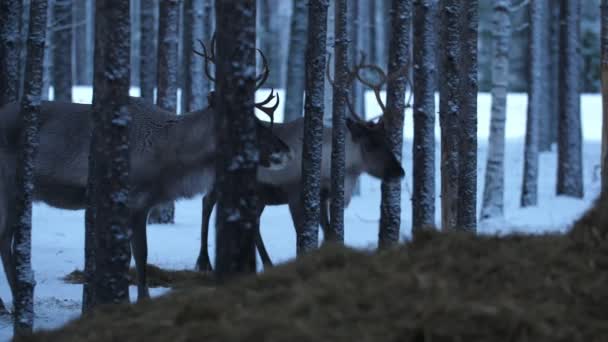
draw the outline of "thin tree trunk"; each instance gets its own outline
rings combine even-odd
[[[177,108],[177,90],[178,32],[179,0],[160,0],[159,15],[157,69],[157,105],[161,108],[175,113]],[[150,211],[149,218],[149,223],[169,224],[174,223],[174,218],[175,206],[173,201],[156,206]]]
[[[181,90],[180,102],[181,106],[181,113],[189,112],[189,103],[192,98],[192,90],[191,88],[192,82],[195,78],[192,74],[192,66],[190,60],[190,56],[194,47],[191,43],[193,36],[197,36],[196,32],[193,33],[193,25],[194,25],[192,16],[194,12],[193,8],[195,0],[183,2],[181,19],[180,23],[181,37],[180,46],[181,44],[181,58],[178,63],[181,67],[180,68],[179,86]],[[197,62],[202,62],[202,58],[198,57]]]
[[[52,53],[53,46],[52,41],[53,33],[52,35],[53,15],[53,4],[54,0],[48,0],[47,11],[47,25],[45,34],[46,34],[44,55],[43,66],[42,94],[41,95],[42,100],[48,100],[50,87],[52,83],[52,73],[53,51]]]
[[[20,85],[21,81],[20,77],[21,37],[20,31],[21,23],[22,0],[5,0],[0,2],[0,22],[3,22],[0,26],[0,71],[0,103],[0,107],[10,102],[18,102]]]
[[[388,75],[394,75],[399,69],[410,64],[410,30],[412,10],[412,0],[393,0],[390,13],[391,27],[392,28],[389,49]],[[403,131],[405,104],[405,94],[407,82],[407,75],[389,78],[387,85],[386,98],[387,103],[384,115],[384,122],[389,144],[393,152],[400,161],[402,157]],[[381,194],[379,238],[379,248],[386,248],[398,244],[401,220],[401,179],[383,180],[381,184]]]
[[[302,198],[304,210],[303,214],[304,222],[302,227],[297,231],[297,252],[298,256],[318,248],[318,227],[320,223],[320,192],[324,104],[324,90],[326,58],[327,21],[329,0],[309,0],[309,6],[308,20],[309,26],[306,53],[306,92],[304,122],[304,132],[302,156]]]
[[[551,102],[548,128],[550,131],[550,140],[552,144],[557,143],[559,114],[560,109],[559,90],[561,88],[559,72],[562,64],[560,53],[561,49],[560,45],[561,17],[561,7],[558,2],[551,2],[550,11],[547,15],[550,16],[550,36],[548,40],[549,48],[548,47],[549,57],[549,62],[550,68],[548,77],[550,85],[549,95],[552,100]]]
[[[361,13],[365,13],[366,5],[368,5],[368,1],[364,0],[354,0],[348,9],[349,15],[349,37],[351,43],[348,50],[349,52],[349,65],[354,65],[361,58],[360,54],[365,52],[365,43],[369,30],[366,30],[367,24],[365,20],[369,16],[362,16]],[[363,85],[359,82],[353,82],[351,92],[355,110],[362,118],[366,118],[364,91]],[[357,178],[352,194],[354,196],[359,196],[361,192],[360,178]]]
[[[376,65],[383,67],[388,63],[386,42],[388,36],[386,26],[387,19],[386,12],[387,12],[386,7],[391,5],[389,1],[374,1],[373,8],[373,23],[375,36],[371,37],[375,43],[372,59]]]
[[[529,55],[530,55],[529,72],[529,82],[526,133],[524,155],[524,166],[522,190],[520,205],[523,207],[533,206],[537,205],[538,199],[538,176],[540,123],[542,98],[541,78],[542,72],[542,47],[541,20],[542,0],[530,0]]]
[[[305,76],[306,68],[305,60],[307,33],[307,26],[308,4],[308,0],[293,0],[293,10],[291,20],[291,27],[288,52],[287,67],[286,97],[285,101],[284,118],[284,122],[292,121],[302,116],[304,97]]]
[[[492,86],[491,94],[492,98],[490,125],[490,130],[482,207],[480,216],[482,220],[497,217],[502,217],[504,213],[504,167],[505,145],[506,103],[508,91],[509,59],[509,51],[511,39],[510,0],[499,0],[494,3],[493,35]]]
[[[53,51],[53,79],[54,101],[72,102],[72,32],[73,28],[72,15],[72,0],[55,0],[54,5],[54,19],[55,25],[53,28],[53,42],[54,46]]]
[[[336,0],[334,8],[335,42],[335,57],[334,61],[335,81],[333,88],[332,119],[332,142],[331,165],[330,218],[330,228],[325,239],[331,241],[335,241],[340,243],[344,243],[344,194],[345,160],[346,101],[349,93],[348,74],[348,42],[347,19],[347,5],[346,0]]]
[[[550,54],[546,44],[549,40],[550,29],[550,12],[551,5],[548,0],[541,0],[538,24],[541,38],[540,53],[540,96],[539,119],[539,127],[550,127],[552,119],[551,114],[551,103],[553,100],[550,96],[549,69],[550,71],[549,60]],[[539,152],[550,152],[552,143],[551,138],[551,131],[548,129],[539,129]]]
[[[608,190],[608,0],[602,0],[601,5],[601,86],[602,92],[603,114],[602,148],[602,155],[601,159],[602,171],[602,189],[605,194]]]
[[[327,53],[333,53],[335,44],[335,1],[329,1],[329,5],[327,15],[326,49]],[[324,85],[324,108],[328,109],[324,111],[324,125],[331,127],[332,123],[332,117],[330,108],[332,108],[333,104],[333,90],[331,85],[326,77]],[[333,63],[329,64],[330,73],[334,74],[335,72]]]
[[[435,220],[435,123],[436,57],[436,33],[438,0],[415,0],[413,18],[413,62],[414,66],[413,81],[413,91],[414,109],[413,113],[414,129],[414,139],[412,148],[413,158],[412,229],[416,230],[434,226]]]
[[[210,33],[205,31],[205,21],[206,10],[204,0],[193,0],[190,8],[184,3],[185,22],[189,22],[189,27],[184,27],[184,45],[188,47],[184,49],[187,68],[184,75],[185,83],[185,92],[187,101],[185,105],[185,111],[192,111],[201,109],[207,106],[207,95],[209,91],[209,82],[205,77],[203,69],[204,68],[203,59],[194,53],[194,48],[198,49],[199,45],[198,41],[201,40],[203,35],[210,36]]]
[[[560,69],[560,91],[559,98],[560,102],[559,123],[558,149],[557,194],[579,198],[584,196],[583,182],[581,117],[580,110],[580,74],[581,70],[580,61],[580,0],[561,0],[561,6],[563,22],[560,38],[562,47],[561,54],[562,65]]]
[[[96,179],[97,184],[95,194],[95,243],[96,249],[95,262],[95,304],[129,302],[128,281],[128,271],[130,260],[129,229],[130,231],[129,188],[128,184],[129,172],[129,129],[130,115],[127,109],[130,83],[130,10],[128,1],[96,0],[95,70],[92,108],[95,118],[94,129],[98,135],[95,157]]]
[[[456,228],[458,207],[459,151],[459,128],[458,115],[460,111],[460,103],[459,99],[460,81],[460,28],[461,0],[444,0],[440,8],[441,23],[440,28],[440,48],[441,56],[439,82],[440,98],[439,111],[441,130],[441,214],[442,230],[448,230]]]
[[[96,166],[95,161],[98,142],[98,132],[93,131],[89,148],[88,169],[86,195],[85,221],[84,266],[84,277],[81,312],[84,313],[88,312],[96,306],[95,286],[94,282],[96,261],[95,224],[96,214],[95,206],[96,194]]]
[[[216,176],[217,189],[216,242],[216,264],[215,268],[218,278],[225,279],[242,273],[256,273],[255,234],[259,228],[259,219],[257,213],[257,202],[256,183],[251,181],[256,176],[258,160],[256,124],[253,105],[255,94],[255,75],[250,70],[255,70],[256,0],[241,0],[238,6],[222,0],[216,0],[217,36],[217,103],[221,119],[215,123],[219,133],[219,146],[224,153],[218,156]]]
[[[33,329],[34,317],[34,301],[33,301],[35,281],[31,263],[32,204],[34,188],[34,162],[39,143],[38,130],[38,117],[40,110],[42,79],[42,67],[44,54],[47,8],[47,0],[32,0],[30,4],[30,10],[29,31],[27,43],[27,55],[24,88],[24,94],[21,100],[21,122],[24,129],[21,138],[20,154],[17,161],[16,183],[18,191],[16,205],[16,216],[13,245],[16,271],[16,291],[14,299],[14,336],[19,336],[31,333]]]
[[[158,45],[157,40],[158,24],[157,20],[158,12],[158,0],[145,0],[140,2],[141,5],[140,10],[140,54],[145,57],[140,59],[140,95],[150,103],[154,103],[154,90],[157,83],[157,51]]]
[[[285,0],[259,0],[259,20],[260,28],[259,33],[260,48],[267,57],[269,67],[271,71],[265,84],[267,87],[282,88],[283,84],[281,69],[282,62],[281,59],[281,50],[283,42],[280,39],[281,36],[279,30],[281,29],[278,24],[278,20],[279,14],[277,10],[280,5],[279,2]]]
[[[86,16],[87,0],[79,0],[74,3],[73,13],[74,21],[73,19],[74,31],[74,63],[75,73],[74,81],[76,85],[86,85],[91,84],[90,80],[86,80],[88,67],[87,62],[86,50],[87,32],[86,27],[88,24]]]

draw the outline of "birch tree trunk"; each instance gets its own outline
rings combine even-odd
[[[129,301],[128,280],[128,271],[131,257],[128,231],[130,230],[130,211],[128,207],[130,189],[128,185],[129,173],[129,124],[131,119],[127,107],[129,100],[130,76],[130,10],[128,2],[117,0],[96,0],[96,17],[95,70],[92,108],[95,118],[94,129],[98,137],[95,155],[96,180],[95,207],[95,288],[94,292],[96,304],[123,303]]]
[[[157,105],[163,109],[175,113],[177,109],[177,90],[178,38],[179,0],[160,0],[158,26],[157,82]],[[174,218],[175,206],[173,201],[158,205],[151,210],[149,216],[149,223],[166,224],[170,224],[174,223]]]
[[[436,56],[436,33],[438,0],[414,0],[413,25],[413,108],[414,138],[412,149],[413,161],[412,226],[413,230],[434,226],[435,219],[435,124]]]
[[[489,139],[482,207],[480,216],[482,220],[497,217],[502,217],[504,212],[504,167],[505,145],[506,103],[509,85],[508,81],[509,69],[509,50],[511,39],[510,0],[498,0],[494,2],[493,35],[492,84],[491,97],[492,97]]]
[[[182,112],[188,112],[201,109],[205,107],[207,102],[208,87],[203,70],[204,67],[202,58],[194,53],[195,49],[199,49],[199,41],[205,31],[204,27],[205,9],[204,0],[192,0],[184,3],[183,55],[184,60],[183,81],[184,86],[182,92]]]
[[[603,112],[602,151],[601,163],[602,167],[602,191],[607,194],[608,188],[608,0],[602,0],[601,5],[601,81]]]
[[[529,7],[530,11],[529,34],[529,51],[530,58],[528,99],[526,129],[524,156],[524,165],[522,191],[521,196],[520,203],[521,207],[536,206],[538,201],[538,191],[539,135],[542,98],[541,75],[542,77],[542,45],[541,20],[542,0],[531,0]]]
[[[308,0],[293,0],[293,10],[291,20],[291,27],[288,51],[287,68],[286,96],[284,114],[284,122],[292,121],[302,116],[304,97],[304,92],[306,65],[305,57],[307,42],[307,32]]]
[[[388,74],[393,75],[404,66],[410,64],[410,30],[412,11],[412,0],[393,0],[390,15],[392,29],[389,48]],[[390,147],[398,160],[402,160],[403,130],[405,103],[405,94],[407,82],[407,75],[401,74],[400,76],[390,78],[387,83],[386,100],[386,113],[384,113],[384,123]],[[379,237],[378,248],[387,248],[398,243],[401,221],[401,179],[382,180],[381,187],[381,195]]]
[[[45,43],[45,47],[43,64],[43,68],[42,91],[41,96],[42,100],[49,100],[49,92],[52,81],[52,73],[53,51],[52,53],[53,46],[52,41],[53,33],[52,35],[53,15],[53,0],[48,0],[47,11],[47,25],[45,33],[46,34]]]
[[[19,336],[31,333],[33,329],[34,317],[34,293],[35,281],[31,263],[32,204],[34,188],[34,162],[38,148],[39,141],[38,132],[38,118],[40,110],[42,79],[42,69],[47,21],[47,0],[31,0],[30,8],[29,30],[27,44],[27,53],[24,88],[24,94],[21,99],[21,119],[23,130],[20,145],[20,152],[17,162],[16,182],[17,186],[16,203],[16,216],[13,245],[16,273],[16,290],[14,300],[14,335]]]
[[[561,15],[563,23],[560,36],[561,46],[560,89],[559,100],[560,100],[558,147],[557,194],[578,198],[582,198],[584,194],[582,164],[582,141],[580,103],[580,72],[581,68],[580,49],[580,0],[561,0]]]
[[[440,62],[439,88],[440,94],[439,112],[441,131],[441,221],[443,230],[455,229],[457,224],[458,198],[459,160],[458,156],[459,136],[459,129],[458,116],[460,109],[459,91],[460,85],[460,76],[459,72],[461,55],[460,48],[460,17],[462,4],[460,0],[444,0],[440,7],[440,36],[439,40]]]
[[[21,22],[22,0],[5,0],[0,2],[0,22],[3,22],[0,26],[0,71],[0,103],[0,107],[10,102],[14,102],[18,101],[20,85],[21,83],[20,75],[21,37],[20,30]]]
[[[335,76],[333,90],[332,117],[332,141],[331,164],[330,219],[330,228],[327,233],[326,240],[342,243],[344,242],[344,189],[345,167],[345,145],[346,123],[346,101],[349,93],[348,74],[348,56],[347,5],[346,0],[336,0],[334,7],[335,56],[334,61]]]
[[[140,61],[140,95],[150,103],[154,103],[154,92],[157,82],[157,54],[158,42],[157,38],[158,26],[158,0],[145,0],[140,2],[141,5],[140,10],[140,53],[143,57]]]
[[[242,273],[256,273],[255,235],[259,228],[259,221],[257,213],[257,202],[256,183],[250,180],[255,179],[259,160],[257,145],[256,123],[254,113],[255,87],[256,81],[255,68],[256,5],[255,0],[242,0],[237,4],[221,0],[216,0],[217,36],[217,101],[221,119],[215,123],[219,133],[219,146],[224,153],[218,156],[216,176],[217,188],[216,244],[216,274],[222,280]]]
[[[327,22],[329,0],[309,0],[308,31],[306,54],[306,91],[304,121],[304,132],[302,156],[302,198],[304,210],[303,215],[304,222],[302,227],[298,227],[297,238],[297,252],[298,256],[318,248],[318,229],[320,222],[320,191],[322,152],[323,122],[324,108],[324,90],[326,58]]]
[[[55,25],[53,28],[53,79],[54,101],[72,102],[72,43],[73,18],[72,13],[72,0],[55,0],[54,5],[54,19]]]

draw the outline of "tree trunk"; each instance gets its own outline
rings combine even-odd
[[[582,198],[584,194],[582,168],[582,140],[580,106],[580,25],[580,0],[561,0],[562,27],[560,36],[561,46],[560,88],[559,101],[560,101],[558,147],[557,194],[578,198]]]
[[[444,0],[440,8],[440,46],[438,50],[441,54],[439,86],[440,96],[439,112],[441,129],[441,219],[443,230],[455,229],[457,223],[458,201],[459,160],[458,156],[459,136],[459,126],[458,117],[460,110],[459,90],[460,86],[460,30],[461,0]]]
[[[44,54],[47,8],[47,0],[32,0],[30,4],[30,10],[29,31],[27,43],[27,53],[24,88],[24,94],[21,99],[21,118],[23,130],[20,145],[20,152],[17,162],[16,182],[18,191],[16,195],[16,218],[14,230],[13,250],[15,258],[16,278],[16,291],[14,299],[14,336],[21,336],[32,332],[34,320],[34,291],[35,281],[31,263],[32,204],[34,188],[34,162],[39,143],[38,130],[38,117],[40,110],[42,79],[42,67]]]
[[[276,88],[283,88],[283,83],[281,69],[282,64],[281,55],[282,44],[280,30],[282,29],[278,24],[279,14],[277,10],[280,5],[279,2],[285,0],[258,0],[260,6],[258,15],[259,15],[260,32],[259,36],[260,46],[261,49],[267,57],[269,67],[271,72],[264,86]]]
[[[529,6],[530,10],[529,45],[529,53],[530,57],[529,70],[529,82],[527,116],[524,156],[524,166],[522,192],[520,202],[521,207],[536,206],[538,201],[538,168],[539,158],[538,154],[539,150],[540,123],[542,98],[542,87],[541,83],[542,69],[542,57],[541,46],[542,42],[541,25],[542,25],[541,16],[542,7],[541,0],[531,0]]]
[[[463,1],[462,13],[463,25],[461,31],[462,50],[461,77],[461,105],[458,119],[460,123],[459,135],[459,169],[458,192],[459,203],[458,207],[457,224],[458,229],[475,232],[477,227],[476,211],[477,197],[477,105],[478,83],[477,48],[478,38],[478,0]]]
[[[216,124],[219,134],[219,146],[223,152],[218,156],[216,176],[217,194],[216,235],[216,273],[221,280],[245,273],[256,273],[255,234],[259,228],[259,219],[257,213],[257,202],[256,183],[251,181],[256,175],[259,158],[256,143],[257,139],[256,124],[253,105],[255,94],[255,67],[256,5],[254,0],[241,0],[238,6],[226,1],[216,0],[217,33],[217,103],[221,118]]]
[[[550,127],[552,119],[551,112],[551,104],[553,100],[550,96],[549,70],[550,72],[549,59],[550,55],[547,46],[549,41],[550,27],[550,21],[551,17],[549,13],[551,7],[550,0],[541,0],[538,23],[541,38],[539,47],[540,51],[540,87],[540,105],[538,114],[539,116],[539,127]],[[551,130],[547,129],[539,129],[539,152],[547,152],[551,151]]]
[[[73,22],[74,28],[74,53],[75,73],[74,81],[76,85],[91,85],[91,80],[87,79],[88,60],[87,58],[86,43],[88,39],[86,26],[90,24],[86,21],[87,17],[87,0],[81,0],[74,3],[74,13],[73,11],[74,18]]]
[[[157,92],[157,105],[161,108],[171,112],[175,113],[177,108],[177,90],[178,32],[179,0],[160,0],[158,28],[158,37],[157,74],[158,79]],[[149,218],[149,223],[169,224],[174,223],[174,215],[175,207],[173,201],[156,206],[150,211]]]
[[[390,13],[391,27],[392,28],[389,49],[388,75],[393,75],[400,69],[410,63],[410,30],[412,10],[411,0],[393,0]],[[403,131],[405,104],[405,94],[407,82],[407,75],[401,75],[397,77],[393,77],[388,80],[386,95],[386,113],[384,113],[384,122],[389,144],[398,161],[402,159]],[[379,248],[386,248],[398,243],[401,219],[401,179],[383,180],[381,186],[381,194],[379,238]]]
[[[603,120],[602,143],[602,155],[601,159],[602,171],[602,189],[605,194],[608,190],[608,0],[602,0],[601,5],[601,85],[603,109]]]
[[[52,27],[54,19],[53,18],[53,4],[54,0],[48,0],[47,11],[47,23],[46,32],[44,57],[43,64],[43,68],[42,91],[41,96],[42,100],[48,100],[50,87],[52,83],[52,69],[53,55],[52,48],[53,50],[52,38],[53,36]]]
[[[191,43],[193,36],[197,36],[196,31],[193,35],[193,26],[194,24],[192,16],[194,12],[193,8],[195,0],[183,2],[180,24],[180,28],[181,32],[180,37],[180,52],[181,58],[178,58],[178,64],[180,68],[179,72],[181,76],[178,79],[178,83],[181,90],[180,102],[181,106],[181,113],[189,112],[189,103],[192,98],[192,91],[191,87],[193,78],[195,79],[192,74],[192,66],[190,62],[190,56],[194,47]],[[202,62],[201,58],[197,56],[199,61]]]
[[[0,71],[0,102],[0,107],[10,102],[14,102],[18,101],[20,85],[21,84],[20,73],[21,39],[20,28],[22,0],[5,0],[0,2],[0,22],[3,22],[0,26]]]
[[[55,25],[53,28],[53,79],[54,101],[72,102],[72,32],[73,28],[72,13],[72,0],[55,0],[54,5],[54,19]]]
[[[346,101],[349,93],[348,74],[348,54],[347,5],[346,0],[336,0],[334,8],[335,55],[334,62],[335,78],[333,88],[332,119],[332,137],[331,170],[330,211],[330,228],[327,233],[326,240],[344,243],[344,194],[345,160]]]
[[[412,229],[416,230],[434,226],[435,220],[435,126],[436,54],[436,23],[438,0],[415,0],[413,18],[413,62],[414,66],[413,81],[413,98],[414,102],[413,109],[414,139],[412,149],[413,160]]]
[[[550,10],[547,14],[550,18],[549,28],[550,36],[548,40],[549,66],[549,95],[552,101],[550,101],[549,116],[549,121],[548,128],[550,132],[550,140],[552,144],[557,142],[560,105],[559,96],[560,82],[559,71],[561,67],[560,53],[561,49],[560,44],[561,16],[561,6],[557,3],[551,2]]]
[[[284,122],[292,121],[302,116],[304,97],[305,74],[306,70],[305,57],[306,52],[308,1],[304,0],[293,0],[293,10],[291,20],[291,27],[288,52],[287,67],[287,75],[284,116]]]
[[[186,109],[181,112],[199,110],[207,106],[207,95],[209,91],[209,82],[205,77],[203,69],[204,67],[204,59],[195,54],[193,49],[199,50],[199,40],[203,40],[202,36],[209,37],[210,33],[205,28],[205,20],[206,12],[205,0],[192,0],[194,1],[184,3],[184,22],[190,24],[184,27],[184,54],[186,69],[184,70],[185,90],[181,93],[186,95],[184,105]]]
[[[360,58],[361,53],[365,51],[369,30],[367,30],[368,26],[366,19],[369,17],[360,15],[365,12],[369,3],[365,0],[354,0],[348,9],[349,15],[349,27],[349,39],[351,43],[349,47],[349,65],[355,65]],[[354,104],[354,109],[361,117],[366,118],[364,91],[363,85],[358,82],[353,82],[351,90],[351,97]],[[359,196],[361,191],[360,178],[357,178],[352,194],[354,196]]]
[[[510,0],[499,0],[494,3],[493,36],[492,81],[491,95],[492,99],[490,125],[490,130],[482,207],[480,216],[482,220],[497,217],[502,217],[504,212],[504,167],[505,145],[506,103],[509,85],[508,81],[509,71],[509,51],[511,39]]]
[[[157,54],[158,42],[157,38],[158,28],[157,21],[158,15],[158,0],[145,0],[140,2],[141,5],[140,10],[140,54],[145,57],[140,59],[140,95],[150,103],[154,103],[154,90],[157,83]]]
[[[298,256],[318,248],[318,228],[320,221],[320,192],[322,153],[324,102],[324,90],[326,58],[327,22],[329,0],[309,0],[308,27],[309,27],[307,40],[306,55],[306,91],[304,121],[304,132],[302,156],[302,198],[304,210],[303,214],[304,222],[302,227],[298,227],[297,238],[297,252]]]
[[[327,18],[326,49],[327,53],[333,53],[334,48],[335,44],[335,1],[329,1],[329,5],[327,14]],[[332,122],[332,117],[330,108],[332,108],[333,104],[333,90],[331,85],[328,79],[325,79],[324,88],[324,110],[325,108],[324,117],[324,126],[331,126]],[[335,74],[334,66],[331,62],[328,66],[331,74]]]
[[[129,232],[130,227],[129,192],[128,180],[129,176],[129,123],[131,119],[127,107],[129,100],[130,74],[130,10],[128,1],[96,0],[95,69],[92,107],[95,118],[94,129],[98,137],[95,155],[96,180],[95,207],[95,286],[95,304],[129,302],[128,281],[128,271],[130,260]]]
[[[372,10],[370,14],[373,16],[372,23],[373,27],[372,42],[374,42],[374,47],[370,58],[373,63],[382,67],[388,64],[386,41],[387,42],[388,35],[386,31],[386,24],[387,19],[386,12],[386,8],[391,3],[387,1],[373,1]]]
[[[88,169],[86,194],[85,223],[84,264],[84,277],[81,312],[84,313],[88,312],[96,306],[95,285],[96,248],[95,237],[95,226],[96,212],[95,207],[97,178],[95,161],[98,142],[98,132],[93,131],[89,148]]]

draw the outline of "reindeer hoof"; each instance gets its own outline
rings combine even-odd
[[[213,271],[213,269],[208,258],[206,260],[199,258],[197,261],[195,268],[195,270],[204,273],[212,273]]]

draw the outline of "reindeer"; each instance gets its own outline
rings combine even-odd
[[[216,156],[221,152],[216,149],[218,139],[215,122],[221,118],[213,106],[200,110],[179,115],[161,109],[138,98],[129,98],[128,109],[132,118],[129,134],[130,144],[130,193],[129,206],[131,210],[130,224],[132,228],[131,245],[136,265],[138,293],[138,300],[149,297],[146,279],[147,248],[146,225],[149,209],[157,204],[208,192],[214,183]],[[34,201],[44,202],[54,207],[73,210],[85,208],[89,149],[93,126],[93,115],[91,105],[50,101],[42,101],[39,119],[40,144],[34,167]],[[22,130],[18,103],[10,103],[0,109],[0,251],[5,271],[13,294],[15,293],[15,266],[12,245],[15,198],[15,172],[19,136]],[[284,167],[292,157],[292,153],[286,144],[256,117],[261,167],[275,170]],[[254,106],[271,115],[278,106],[279,97],[274,106],[265,107],[275,96],[273,91],[266,100]],[[256,90],[260,88],[266,79],[269,71],[264,57],[263,73],[256,79]]]
[[[383,115],[377,120],[366,121],[354,111],[352,103],[347,99],[348,108],[351,114],[346,121],[347,128],[345,152],[345,206],[349,205],[357,180],[363,172],[379,179],[403,178],[404,171],[399,160],[388,145]],[[258,215],[261,215],[266,205],[288,205],[296,232],[303,228],[302,177],[302,145],[304,130],[304,119],[300,118],[287,123],[274,124],[272,128],[274,133],[286,142],[294,153],[295,158],[284,168],[280,170],[259,169],[257,174],[258,190]],[[355,78],[373,90],[384,115],[386,108],[380,96],[380,90],[389,80],[402,75],[408,69],[404,67],[387,76],[378,66],[365,64],[363,55],[361,61],[349,73],[349,79],[352,83]],[[331,127],[323,127],[323,147],[321,181],[321,226],[326,238],[329,233],[329,211],[331,178],[330,174],[332,139]],[[201,231],[201,246],[195,267],[200,271],[208,272],[212,271],[208,253],[208,229],[211,212],[216,201],[216,192],[212,190],[203,196],[203,213]],[[262,260],[265,266],[273,266],[258,230],[256,238],[256,244]],[[359,74],[359,70],[368,69],[380,76],[381,82],[376,84],[367,80]],[[333,81],[330,76],[328,63],[327,76],[333,87]],[[207,57],[206,61],[213,61],[213,57]]]

